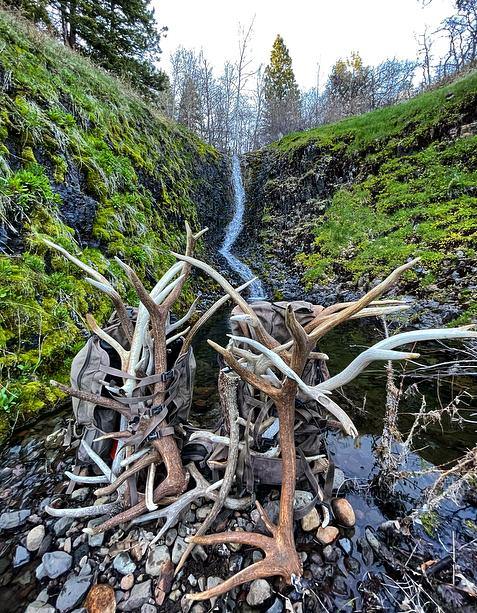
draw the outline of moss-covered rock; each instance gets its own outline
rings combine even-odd
[[[311,295],[343,294],[358,287],[365,288],[411,257],[420,256],[423,264],[404,278],[402,287],[443,302],[452,301],[462,311],[460,322],[476,316],[477,237],[477,75],[474,71],[448,85],[425,93],[407,102],[315,129],[290,135],[264,149],[246,156],[246,187],[249,205],[246,223],[247,246],[256,242],[255,258],[262,252],[265,271],[269,269],[275,291],[286,289],[286,278],[299,276]]]
[[[197,227],[205,222],[217,229],[228,212],[228,163],[217,151],[201,142],[196,136],[161,116],[116,79],[9,14],[0,12],[0,76],[2,83],[0,103],[0,433],[33,414],[54,405],[61,395],[47,384],[50,378],[66,380],[71,358],[84,341],[83,315],[90,310],[101,323],[111,313],[109,302],[83,280],[80,271],[45,246],[41,237],[47,236],[111,277],[130,303],[137,301],[112,258],[117,255],[133,266],[148,284],[160,275],[171,262],[170,250],[180,251],[184,244],[184,219]]]

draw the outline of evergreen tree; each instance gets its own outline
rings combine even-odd
[[[48,0],[3,0],[3,5],[7,8],[20,11],[26,18],[36,23],[42,23],[49,26],[50,21],[47,8]]]
[[[154,63],[158,58],[161,51],[159,43],[161,35],[166,29],[158,30],[153,9],[149,9],[149,0],[55,0],[51,3],[54,8],[57,19],[57,26],[65,43],[91,57],[94,61],[108,70],[126,78],[146,96],[153,97],[167,86],[167,77],[163,72],[157,69]]]
[[[300,94],[293,70],[291,57],[282,37],[278,34],[273,45],[269,64],[265,70],[265,100],[263,130],[264,137],[267,142],[278,139],[283,135],[299,128],[301,116],[300,101]]]
[[[370,67],[364,65],[363,61],[358,53],[352,53],[350,58],[345,60],[339,59],[333,67],[329,75],[325,93],[328,99],[328,111],[325,121],[334,121],[340,118],[361,113],[369,110],[372,106],[371,96],[372,94],[372,72]]]

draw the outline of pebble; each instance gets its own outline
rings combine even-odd
[[[88,534],[88,545],[91,547],[100,547],[103,545],[105,534],[104,532],[98,534],[92,535]],[[93,528],[99,525],[105,521],[104,516],[99,518],[94,518],[88,521],[87,526],[89,528]]]
[[[309,532],[313,531],[320,526],[321,522],[320,516],[315,506],[306,516],[301,519],[301,526],[304,531]]]
[[[88,613],[115,613],[116,609],[116,602],[114,589],[111,586],[102,584],[97,584],[92,587],[89,592],[85,603]]]
[[[67,553],[71,553],[72,547],[72,541],[70,537],[69,537],[65,539],[65,541],[63,545],[63,550]]]
[[[52,606],[43,602],[37,600],[30,604],[28,606],[25,610],[25,613],[55,613],[55,608]]]
[[[18,545],[15,550],[13,561],[13,567],[16,568],[25,564],[30,560],[30,555],[28,551],[24,546]]]
[[[31,512],[30,510],[21,510],[19,511],[7,512],[0,514],[0,530],[5,530],[15,528],[25,523]]]
[[[346,499],[342,498],[336,498],[332,500],[331,504],[333,512],[338,523],[346,527],[353,527],[356,522],[356,517],[353,509],[350,503]]]
[[[65,536],[67,531],[71,527],[75,520],[74,518],[66,517],[62,517],[54,523],[53,530],[57,537]]]
[[[197,580],[195,576],[191,574],[190,574],[187,579],[188,583],[193,587],[197,586]]]
[[[340,469],[336,467],[335,468],[333,480],[333,484],[332,489],[335,490],[339,490],[346,480],[346,478],[344,472]]]
[[[208,556],[203,546],[201,545],[196,545],[192,552],[192,556],[196,561],[200,561],[204,562],[207,560]]]
[[[81,502],[85,501],[88,496],[90,491],[89,488],[85,487],[84,488],[80,488],[73,491],[71,495],[71,499],[76,501]]]
[[[119,554],[114,558],[113,566],[116,571],[123,575],[127,575],[134,572],[136,569],[136,564],[132,560],[128,553],[123,552]]]
[[[328,526],[324,528],[322,527],[317,529],[316,536],[317,540],[323,545],[327,545],[333,542],[337,538],[339,534],[339,530],[334,526]]]
[[[92,574],[92,567],[90,563],[88,562],[89,563],[85,563],[81,568],[79,572],[79,575],[83,576]]]
[[[171,558],[168,547],[164,545],[162,546],[157,546],[151,549],[150,550],[147,558],[145,570],[146,570],[146,574],[157,577],[160,577],[164,564],[170,560]]]
[[[282,613],[283,609],[283,605],[279,598],[276,598],[274,602],[271,607],[267,609],[266,613]]]
[[[207,589],[210,589],[219,585],[223,583],[223,579],[219,577],[208,577],[207,580]],[[215,597],[210,599],[211,605],[212,609],[213,608],[217,599],[217,597]],[[199,587],[200,585],[200,579],[199,581]]]
[[[122,577],[120,584],[121,589],[125,591],[129,591],[133,587],[134,583],[134,576],[132,573]]]
[[[213,506],[209,505],[204,505],[206,506],[199,507],[196,512],[197,519],[202,520],[206,519],[210,512]]]
[[[31,529],[28,533],[26,539],[26,547],[28,551],[32,552],[37,551],[40,547],[42,543],[43,539],[45,535],[45,529],[44,525],[40,524]]]
[[[271,597],[271,590],[270,586],[266,580],[262,579],[259,579],[252,581],[249,591],[246,598],[247,603],[251,606],[257,606],[263,604],[267,599]]]
[[[128,599],[121,603],[121,607],[123,611],[136,611],[141,608],[144,603],[145,605],[151,596],[151,580],[149,580],[144,582],[135,584],[131,591]]]
[[[176,529],[169,529],[165,537],[165,543],[168,547],[172,546],[178,534]]]
[[[176,589],[169,594],[169,598],[171,601],[176,602],[180,598],[182,594],[180,589]]]
[[[264,557],[262,552],[258,550],[254,550],[252,554],[252,559],[253,563],[255,563],[263,559],[263,557]]]
[[[187,545],[184,539],[179,535],[176,539],[172,552],[172,561],[176,566],[180,560],[183,553],[187,549]]]
[[[93,577],[91,575],[87,576],[72,576],[65,582],[56,602],[56,609],[62,613],[70,610],[82,602],[91,585]]]
[[[56,551],[55,552],[45,553],[42,558],[42,563],[36,568],[36,575],[39,580],[47,576],[52,579],[58,577],[68,571],[72,565],[72,557],[64,551]]]
[[[157,611],[157,607],[151,604],[147,603],[141,607],[140,613],[156,613]]]

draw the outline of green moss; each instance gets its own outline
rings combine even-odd
[[[435,536],[436,531],[439,525],[439,518],[438,514],[434,511],[425,512],[420,515],[420,519],[423,527],[426,533],[431,537]]]
[[[133,304],[138,301],[113,258],[118,256],[133,266],[148,285],[174,261],[169,251],[182,249],[184,245],[184,219],[197,226],[197,217],[193,194],[199,180],[200,164],[215,163],[218,153],[189,132],[161,116],[119,81],[81,57],[8,14],[0,11],[1,70],[11,75],[11,87],[0,96],[0,136],[9,145],[0,147],[0,220],[18,242],[17,255],[0,255],[0,430],[56,403],[62,394],[48,384],[50,378],[66,380],[71,358],[84,341],[85,333],[82,316],[91,311],[101,324],[111,313],[111,303],[83,280],[83,274],[61,256],[47,248],[41,239],[47,236],[110,277],[128,302]],[[65,223],[59,186],[67,182],[83,193],[96,212],[91,235],[82,236],[81,244],[95,244],[81,250],[74,230]],[[190,300],[190,288],[184,297]]]

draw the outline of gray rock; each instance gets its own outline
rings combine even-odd
[[[183,537],[179,536],[176,539],[172,552],[172,561],[174,565],[177,565],[180,560],[183,553],[186,550],[187,546]]]
[[[282,613],[283,609],[283,604],[277,597],[271,607],[267,609],[266,613]]]
[[[0,530],[5,530],[15,528],[25,523],[31,512],[30,510],[21,510],[19,511],[5,512],[0,515]]]
[[[113,564],[114,569],[123,575],[127,575],[134,572],[136,569],[136,564],[133,562],[128,553],[123,552],[115,557]]]
[[[90,547],[100,547],[103,545],[105,534],[106,533],[102,532],[94,535],[88,535],[88,543]],[[101,524],[106,520],[103,516],[99,518],[95,518],[88,521],[87,528],[93,528]]]
[[[150,550],[147,558],[146,565],[146,574],[157,577],[161,576],[162,569],[164,564],[171,559],[168,547],[164,545],[160,546],[157,546],[151,549]]]
[[[271,597],[271,589],[267,581],[263,579],[257,579],[252,582],[250,586],[249,592],[246,599],[248,604],[251,606],[255,606],[263,604],[267,599]]]
[[[56,602],[56,608],[61,612],[69,611],[82,602],[88,591],[93,579],[92,575],[86,576],[72,576],[65,582]]]
[[[141,607],[140,613],[156,613],[157,611],[157,607],[151,604],[147,603]]]
[[[174,590],[169,594],[169,599],[174,602],[178,601],[181,597],[182,594],[180,590],[178,589]]]
[[[197,561],[201,561],[204,562],[206,561],[208,556],[203,546],[202,545],[198,545],[193,549],[192,553],[192,557]]]
[[[172,546],[178,534],[176,529],[170,529],[166,534],[165,539],[165,543],[168,547]]]
[[[49,553],[45,553],[42,558],[42,562],[36,571],[37,578],[40,579],[47,576],[52,579],[58,577],[66,572],[71,568],[72,562],[72,557],[67,553],[59,551]]]
[[[219,585],[225,581],[221,578],[219,577],[208,577],[207,580],[207,589],[210,589]],[[215,597],[210,599],[211,604],[212,608],[213,608],[217,599],[217,597]]]
[[[144,582],[135,584],[130,593],[129,597],[122,605],[122,611],[136,611],[142,607],[148,601],[151,596],[151,580],[149,580]]]
[[[38,601],[34,601],[33,603],[29,604],[24,613],[55,613],[55,608],[48,604]]]
[[[30,552],[37,551],[40,547],[42,543],[43,539],[45,535],[45,529],[44,525],[40,524],[31,529],[28,533],[26,539],[26,547]]]
[[[84,487],[73,491],[71,495],[71,499],[74,500],[81,502],[85,501],[88,496],[90,491],[88,487]]]
[[[206,506],[199,507],[196,512],[197,519],[202,520],[206,519],[206,518],[209,514],[212,508],[212,505],[204,505]]]
[[[15,550],[13,561],[13,567],[15,568],[23,565],[27,563],[30,559],[30,555],[26,548],[20,545],[18,545]]]
[[[53,530],[57,537],[65,536],[65,535],[68,530],[72,525],[76,519],[69,517],[62,517],[54,523]]]
[[[335,470],[333,480],[333,490],[338,490],[342,486],[346,479],[344,472],[340,469],[339,468],[335,468]]]

